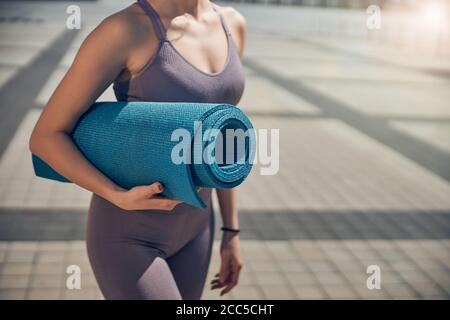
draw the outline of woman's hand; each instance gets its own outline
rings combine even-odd
[[[125,210],[138,210],[155,209],[169,211],[173,210],[181,201],[166,198],[160,195],[163,190],[161,183],[157,182],[150,185],[136,186],[129,190],[124,189],[116,194],[109,200],[117,206]]]
[[[220,250],[221,256],[221,266],[220,271],[211,282],[211,290],[217,289],[224,288],[220,294],[221,296],[227,293],[238,284],[240,272],[243,266],[242,259],[240,253],[239,237],[236,233],[224,232],[223,234],[221,246]]]

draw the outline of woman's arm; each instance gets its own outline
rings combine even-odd
[[[222,295],[227,293],[238,284],[240,272],[243,266],[243,263],[240,252],[240,246],[238,232],[223,231],[220,249],[221,259],[221,265],[220,270],[216,277],[212,282],[212,289],[224,288],[221,292]],[[236,204],[236,188],[230,189],[216,189],[218,197],[220,209],[224,227],[232,229],[239,229],[238,214]]]
[[[221,214],[224,227],[234,229],[239,229],[238,213],[237,208],[236,200],[237,196],[236,188],[229,189],[215,189],[218,197]]]
[[[238,284],[240,272],[243,266],[240,250],[240,246],[238,233],[227,231],[223,232],[220,251],[221,253],[221,268],[215,279],[211,283],[213,289],[223,288],[220,295],[225,294]],[[221,215],[224,227],[234,229],[239,229],[236,188],[230,189],[215,189],[218,197]],[[246,29],[246,22],[243,16],[232,8],[228,7],[222,9],[225,18],[227,23],[230,27],[230,31],[234,40],[240,56],[242,58],[244,53]]]
[[[44,160],[63,176],[80,186],[92,192],[125,209],[139,209],[154,208],[171,210],[178,202],[172,200],[153,197],[162,191],[161,185],[157,183],[147,186],[136,187],[128,191],[121,188],[95,168],[80,152],[69,135],[80,116],[88,109],[97,98],[114,80],[117,76],[129,63],[128,58],[135,42],[132,36],[131,27],[121,15],[117,14],[106,19],[85,39],[78,52],[72,65],[52,95],[42,113],[33,131],[29,141],[30,151]]]

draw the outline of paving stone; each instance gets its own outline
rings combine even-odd
[[[40,241],[39,244],[39,251],[44,252],[58,251],[59,252],[66,250],[68,245],[66,241]]]
[[[336,267],[330,262],[332,261],[324,260],[313,260],[309,261],[306,261],[307,264],[310,269],[311,270],[315,272],[331,272],[336,270]]]
[[[448,295],[447,297],[440,295],[425,295],[421,297],[425,300],[448,300]]]
[[[384,300],[391,299],[391,297],[388,292],[383,289],[384,288],[378,289],[374,289],[370,290],[365,287],[354,287],[358,294],[362,299],[373,300],[383,299]]]
[[[286,284],[286,279],[283,275],[278,272],[258,272],[254,274],[257,283],[262,286],[267,285],[275,285]]]
[[[296,253],[294,249],[289,242],[273,241],[269,242],[266,242],[266,245],[269,250],[273,256],[277,259],[290,259],[295,256]]]
[[[97,283],[96,279],[93,274],[88,274],[82,273],[81,280],[81,284],[82,288],[87,288],[92,287],[96,288],[98,286]]]
[[[419,266],[415,264],[412,260],[395,260],[390,262],[392,268],[400,272],[407,271],[414,271],[419,270]]]
[[[382,284],[382,288],[388,292],[393,298],[398,299],[416,298],[420,298],[420,297],[415,290],[411,286],[404,284],[394,284],[384,283],[386,284]]]
[[[369,275],[364,272],[357,272],[351,271],[349,272],[342,272],[342,275],[355,287],[362,287],[366,288],[366,286],[367,280]],[[380,276],[383,277],[383,274]]]
[[[221,298],[218,293],[209,289],[209,287],[206,287],[205,285],[205,287],[202,294],[201,299],[204,300],[217,300],[221,299]]]
[[[27,275],[31,274],[32,268],[32,264],[30,263],[5,263],[1,268],[1,275]]]
[[[100,290],[99,290],[95,296],[95,300],[105,300],[104,296],[103,295]]]
[[[239,104],[247,113],[251,114],[255,112],[259,114],[263,113],[270,114],[273,110],[274,105],[278,106],[279,110],[277,111],[286,113],[315,114],[319,112],[317,108],[305,101],[299,99],[287,91],[262,77],[254,76],[250,76],[242,99]]]
[[[440,297],[448,297],[448,294],[440,287],[435,283],[434,283],[430,281],[428,282],[409,282],[410,286],[417,292],[419,293],[421,298]]]
[[[384,250],[379,250],[380,255],[385,259],[390,261],[399,260],[405,260],[406,258],[405,254],[401,251],[397,249],[382,249]]]
[[[352,255],[353,255],[362,260],[369,259],[377,259],[381,257],[379,253],[373,250],[368,249],[364,250],[352,250]]]
[[[392,124],[395,128],[417,138],[435,146],[443,150],[443,151],[450,152],[450,144],[446,140],[440,138],[446,135],[448,136],[450,132],[450,125],[447,123],[431,123],[424,121],[417,120],[419,121],[393,121]]]
[[[248,249],[243,251],[245,251],[245,257],[250,260],[267,261],[272,261],[274,260],[272,255],[266,250],[260,249]]]
[[[37,258],[37,263],[52,263],[63,262],[65,258],[65,254],[64,251],[42,251],[38,253]]]
[[[26,294],[26,290],[24,289],[7,289],[1,288],[0,293],[0,300],[22,300],[24,299]]]
[[[434,259],[424,259],[420,258],[422,259],[414,259],[414,265],[415,265],[424,270],[428,272],[432,273],[432,271],[439,271],[443,269],[443,265],[436,260]]]
[[[29,283],[30,276],[28,275],[2,275],[0,278],[0,291],[2,291],[5,289],[25,289],[28,287]]]
[[[288,279],[288,282],[294,286],[309,285],[318,285],[318,282],[316,278],[313,273],[309,272],[293,272],[285,274],[287,279]]]
[[[304,272],[308,270],[305,264],[299,260],[283,260],[279,262],[279,267],[282,271],[287,273]]]
[[[254,272],[275,272],[280,271],[280,267],[276,261],[258,261],[254,262],[249,262],[249,268]]]
[[[339,286],[335,285],[326,285],[323,287],[327,295],[332,299],[357,299],[359,298],[357,294],[351,287],[340,285]]]
[[[450,275],[448,270],[434,270],[426,272],[428,273],[426,274],[435,281],[433,282],[440,284],[442,288],[448,292],[450,295]]]
[[[34,261],[35,257],[35,252],[33,251],[24,251],[21,250],[17,251],[8,251],[7,255],[6,256],[6,262],[15,263],[31,263]]]
[[[396,271],[392,272],[393,271],[382,271],[381,274],[381,282],[384,283],[403,283],[406,281],[404,276],[400,273]]]
[[[259,290],[257,286],[244,286],[240,284],[238,286],[232,290],[232,294],[234,299],[241,299],[260,300],[264,298],[264,297],[260,290]]]
[[[282,299],[284,300],[289,299],[293,299],[295,295],[293,290],[289,287],[285,285],[269,285],[265,286],[262,286],[262,290],[264,294],[264,298],[267,299],[272,299],[277,300]]]
[[[328,298],[328,297],[324,290],[321,288],[317,286],[298,286],[300,287],[295,287],[295,291],[298,299],[303,299],[307,300],[314,299],[324,299]]]
[[[350,250],[334,249],[330,250],[327,250],[326,255],[327,253],[328,257],[337,263],[341,262],[342,260],[347,261],[354,259],[354,257]]]
[[[62,299],[67,300],[90,300],[97,299],[98,295],[98,289],[86,288],[88,289],[72,290],[64,289],[62,292]]]
[[[64,278],[60,275],[36,275],[34,276],[33,276],[30,283],[30,287],[33,288],[62,288],[65,284]]]
[[[340,273],[334,272],[314,272],[314,275],[319,282],[325,287],[329,285],[340,285],[344,286],[346,284],[346,280]]]
[[[415,283],[427,283],[432,282],[432,279],[424,272],[420,270],[414,270],[410,271],[403,271],[399,272],[399,274],[404,280],[410,284]]]
[[[43,262],[39,263],[36,263],[33,267],[33,274],[38,275],[59,275],[64,273],[66,268],[66,266],[61,262]]]
[[[34,251],[38,248],[38,244],[37,242],[29,241],[11,241],[13,242],[9,242],[8,249],[11,251]]]
[[[366,265],[365,265],[361,262],[355,259],[350,259],[352,260],[337,260],[333,261],[333,263],[337,269],[341,271],[341,272],[350,273],[358,273],[365,272],[366,270]]]
[[[0,263],[4,263],[6,256],[6,252],[4,251],[0,251]]]
[[[71,241],[67,243],[67,247],[71,252],[84,251],[86,250],[86,242],[84,241]]]
[[[61,299],[61,290],[59,289],[30,289],[27,295],[27,299],[34,300],[56,300]]]

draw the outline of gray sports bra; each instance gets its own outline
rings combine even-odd
[[[226,35],[228,52],[225,65],[221,71],[211,74],[202,71],[186,60],[166,38],[166,30],[156,10],[146,0],[139,0],[138,3],[151,19],[155,32],[159,40],[158,48],[143,70],[129,80],[124,81],[116,80],[113,87],[116,96],[119,101],[146,101],[179,102],[222,103],[237,104],[243,93],[245,81],[240,59],[228,28],[221,13],[213,7],[219,16]]]

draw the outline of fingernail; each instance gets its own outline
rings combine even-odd
[[[158,187],[159,191],[163,191],[163,188],[161,184],[159,183],[158,182]]]

